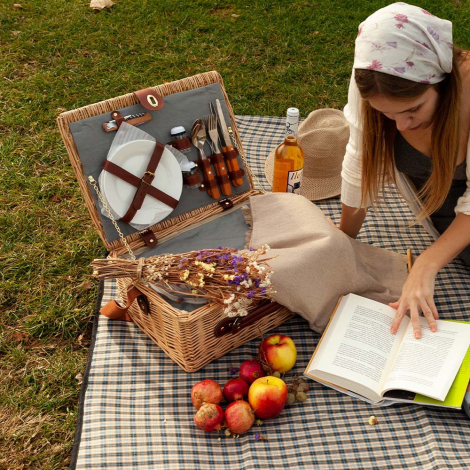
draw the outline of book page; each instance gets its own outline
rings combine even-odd
[[[401,346],[385,384],[384,391],[395,389],[412,391],[442,401],[444,400],[461,365],[470,344],[470,325],[439,320],[436,321],[438,329],[435,333],[430,331],[427,321],[424,317],[420,317],[422,335],[419,340],[415,340],[411,321],[409,324]]]
[[[405,333],[409,319],[405,316],[396,335],[390,334],[390,327],[396,314],[396,310],[383,304],[352,294],[344,297],[323,339],[319,353],[315,355],[306,373],[322,378],[361,394],[375,401],[380,400],[380,393],[386,377],[400,345],[401,340]],[[366,388],[375,392],[371,394],[364,390]]]

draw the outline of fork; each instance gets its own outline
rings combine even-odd
[[[217,116],[211,113],[203,119],[206,124],[210,139],[210,145],[214,154],[220,154],[221,150],[218,144],[219,140],[217,128]]]

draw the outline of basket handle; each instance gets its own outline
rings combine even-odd
[[[233,334],[237,334],[240,330],[253,324],[265,316],[274,312],[283,307],[276,302],[268,301],[264,301],[254,310],[244,317],[229,317],[222,320],[216,325],[214,332],[215,337],[219,338],[229,333]]]
[[[129,308],[136,299],[139,306],[145,314],[149,314],[150,308],[147,297],[138,289],[133,284],[127,289],[127,304],[123,307],[115,300],[109,301],[105,306],[100,309],[101,314],[111,319],[133,322],[133,320],[128,313]]]

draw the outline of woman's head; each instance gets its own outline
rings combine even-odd
[[[360,25],[356,46],[354,77],[363,101],[363,152],[362,201],[376,200],[379,190],[379,178],[383,184],[395,180],[393,148],[396,131],[419,132],[428,129],[432,131],[432,150],[433,172],[420,194],[425,203],[420,219],[435,211],[443,202],[451,185],[457,157],[461,82],[457,65],[463,51],[452,47],[452,26],[450,22],[440,19],[417,7],[402,3],[391,5],[376,12]]]

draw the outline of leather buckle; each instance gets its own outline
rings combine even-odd
[[[155,177],[155,175],[153,172],[147,171],[142,175],[141,181],[149,186],[151,186],[151,184]],[[148,176],[150,177],[150,182],[146,181],[145,177]]]

